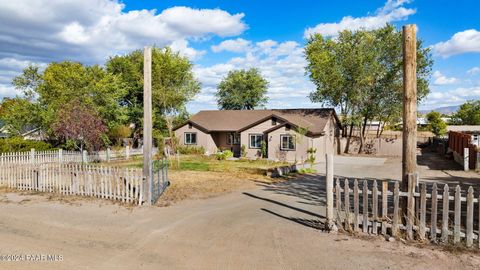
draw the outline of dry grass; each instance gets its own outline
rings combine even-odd
[[[286,163],[268,161],[266,160],[218,160],[213,157],[209,157],[197,155],[181,155],[179,164],[176,158],[172,158],[168,173],[171,184],[159,200],[157,205],[162,206],[167,206],[183,200],[208,198],[242,189],[254,188],[256,182],[266,182],[279,181],[266,176],[267,169],[277,166],[286,165]],[[143,163],[140,156],[128,161],[117,161],[101,164],[108,166],[133,167],[141,168]]]
[[[263,175],[249,173],[233,172],[198,171],[197,171],[170,171],[169,178],[171,184],[159,200],[157,205],[162,206],[167,206],[180,201],[188,199],[203,199],[212,197],[242,189],[247,189],[255,187],[255,182],[271,183],[273,179]]]

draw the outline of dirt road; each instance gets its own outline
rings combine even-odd
[[[322,196],[317,177],[312,176],[284,183],[263,185],[259,184],[256,188],[242,192],[238,192],[211,199],[187,201],[168,207],[143,207],[131,209],[97,200],[90,201],[82,200],[65,201],[49,200],[47,196],[8,194],[0,194],[0,255],[13,254],[48,254],[61,255],[63,260],[59,262],[0,262],[0,269],[204,269],[410,269],[478,269],[480,265],[480,256],[471,254],[454,255],[429,248],[418,248],[397,242],[390,243],[377,238],[367,240],[341,235],[334,235],[321,232],[324,209],[322,205]]]

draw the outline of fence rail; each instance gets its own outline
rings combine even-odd
[[[137,204],[141,205],[144,201],[144,181],[141,169],[107,167],[78,164],[44,163],[42,164],[3,164],[0,168],[0,186],[5,186],[16,189],[58,193],[65,195],[74,195],[95,197]]]
[[[36,151],[33,149],[30,151],[18,152],[14,152],[4,153],[0,154],[0,165],[11,164],[38,164],[42,163],[65,162],[82,162],[83,158],[81,152],[77,151],[56,150],[42,151]]]
[[[474,198],[474,190],[472,186],[462,192],[461,188],[458,184],[452,192],[449,186],[445,184],[442,189],[435,183],[428,187],[426,183],[421,183],[419,189],[408,192],[400,191],[399,182],[395,182],[393,186],[384,181],[378,186],[377,181],[365,180],[361,181],[345,179],[337,179],[332,191],[334,198],[334,218],[337,225],[349,231],[361,231],[367,233],[397,236],[402,232],[406,233],[407,239],[416,239],[447,243],[452,242],[456,244],[464,241],[467,247],[471,247],[475,244],[480,248],[479,234],[480,230],[480,197]],[[405,198],[408,210],[406,216],[402,216],[401,198]],[[414,184],[413,180],[409,184]]]
[[[80,163],[103,162],[108,162],[116,160],[128,160],[130,157],[138,155],[143,155],[143,148],[133,149],[128,146],[121,150],[113,150],[109,149],[101,151],[89,153],[85,151],[69,151],[60,149],[56,150],[40,151],[33,149],[30,151],[4,153],[0,154],[0,165],[7,164],[32,164],[55,163]]]

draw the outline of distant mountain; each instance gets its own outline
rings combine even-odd
[[[454,105],[456,106],[451,106],[441,107],[429,110],[419,110],[419,113],[424,114],[426,114],[432,111],[434,111],[438,112],[442,114],[450,115],[455,112],[460,108],[460,105]]]

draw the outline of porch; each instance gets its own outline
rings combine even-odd
[[[241,155],[241,144],[240,133],[237,133],[232,131],[230,132],[212,132],[211,135],[217,149],[221,151],[225,150],[229,150],[233,152],[235,158],[236,157],[240,157]]]

